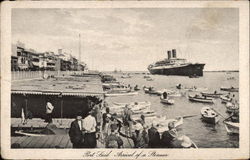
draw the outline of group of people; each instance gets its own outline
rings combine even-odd
[[[76,116],[76,120],[72,122],[69,132],[70,139],[73,144],[73,148],[95,148],[97,144],[97,140],[98,138],[105,148],[124,148],[124,144],[125,140],[129,146],[126,147],[137,148],[188,148],[192,146],[191,140],[185,136],[179,136],[175,128],[174,123],[169,123],[168,128],[170,129],[160,134],[157,129],[157,123],[154,121],[150,127],[147,126],[145,122],[145,116],[141,115],[140,119],[136,121],[132,119],[132,112],[128,105],[125,106],[121,118],[115,113],[111,114],[109,108],[104,104],[105,108],[101,110],[103,111],[102,116],[101,132],[100,136],[97,136],[98,129],[97,129],[99,125],[96,121],[96,114],[93,110],[89,112],[88,116],[84,118],[79,114]]]

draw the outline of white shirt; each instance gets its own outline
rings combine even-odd
[[[52,112],[54,108],[54,106],[49,102],[47,102],[46,109],[46,113],[52,113]]]
[[[83,119],[83,128],[89,133],[96,132],[96,121],[94,117],[90,115],[87,116],[87,117]]]
[[[78,124],[81,131],[82,129],[82,120],[78,120]]]

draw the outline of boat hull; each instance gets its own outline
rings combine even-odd
[[[219,117],[218,116],[212,117],[206,117],[206,116],[202,114],[201,117],[202,121],[207,122],[205,123],[216,124],[219,122]]]
[[[227,122],[226,121],[224,122],[225,126],[226,129],[229,134],[239,134],[239,123]]]
[[[191,64],[179,67],[163,68],[164,67],[160,68],[148,68],[148,69],[151,74],[168,75],[172,75],[189,76],[193,76],[191,75],[199,76],[203,76],[203,71],[205,64],[200,64],[196,63],[198,64]]]

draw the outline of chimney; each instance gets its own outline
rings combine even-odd
[[[173,58],[177,58],[176,55],[176,49],[172,49],[172,56]]]
[[[171,51],[169,49],[167,52],[168,56],[168,59],[172,58],[171,57]]]

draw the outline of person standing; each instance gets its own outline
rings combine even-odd
[[[52,123],[52,115],[54,108],[55,107],[51,104],[50,99],[47,100],[46,109],[46,117],[45,122]]]
[[[94,116],[94,112],[91,110],[88,114],[88,116],[83,119],[83,128],[85,132],[84,139],[84,147],[87,148],[95,148],[97,143],[96,138],[96,129],[97,125],[96,120]]]
[[[84,135],[82,131],[83,127],[81,126],[83,126],[82,121],[82,116],[81,112],[78,112],[76,116],[76,119],[72,122],[69,130],[69,134],[70,140],[73,145],[73,148],[82,148],[83,146]]]
[[[132,117],[132,112],[130,108],[129,109],[128,105],[125,105],[123,117],[123,123],[126,128],[126,131],[127,133],[129,128],[129,135],[131,135],[132,131],[132,127],[133,121],[131,115]]]
[[[149,141],[148,148],[159,148],[160,146],[160,135],[157,129],[156,128],[157,123],[154,121],[152,124],[151,128],[149,129],[148,130]]]

